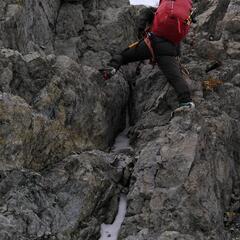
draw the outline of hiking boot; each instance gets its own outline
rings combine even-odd
[[[183,103],[180,103],[178,108],[174,110],[174,112],[187,111],[189,111],[195,108],[195,104],[192,102],[187,102]]]
[[[187,102],[185,103],[180,103],[178,108],[174,110],[171,114],[170,121],[175,115],[175,113],[182,112],[180,111],[187,112],[195,108],[195,104],[192,102]]]
[[[108,68],[100,69],[99,70],[103,76],[104,80],[108,80],[109,79],[114,75],[116,74],[117,70],[115,68],[111,67],[106,67]]]

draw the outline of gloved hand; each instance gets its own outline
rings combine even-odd
[[[100,69],[99,70],[101,73],[104,79],[104,80],[108,80],[109,79],[114,75],[116,75],[114,74],[118,71],[114,68],[112,67],[106,67],[108,68]]]

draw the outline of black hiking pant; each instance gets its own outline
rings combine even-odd
[[[177,46],[164,39],[157,37],[153,35],[151,38],[152,43],[152,47],[154,51],[155,55],[155,59],[159,67],[162,71],[167,79],[167,80],[173,87],[177,93],[179,102],[182,103],[192,101],[190,95],[190,91],[188,86],[182,75],[179,64],[176,58],[179,54],[179,46]],[[121,66],[132,62],[144,60],[152,58],[151,52],[145,42],[142,40],[137,46],[133,48],[129,48],[125,50],[118,55],[115,55],[110,61],[109,65],[117,69]]]

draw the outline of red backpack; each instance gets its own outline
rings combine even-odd
[[[158,36],[166,39],[170,41],[175,44],[177,44],[186,36],[189,31],[191,22],[190,17],[192,9],[192,0],[161,0],[158,8],[155,14],[151,31]]]

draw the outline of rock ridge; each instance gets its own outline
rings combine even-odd
[[[136,29],[135,24],[139,10],[144,6],[130,6],[127,0],[116,1],[80,0],[51,1],[43,0],[9,0],[0,2],[0,121],[0,240],[54,239],[59,240],[96,240],[100,238],[100,224],[113,222],[117,212],[120,194],[124,192],[127,197],[127,211],[118,240],[230,240],[239,237],[240,192],[239,175],[240,111],[239,107],[240,65],[240,32],[239,1],[233,0],[196,1],[193,6],[197,7],[197,23],[183,43],[181,65],[190,73],[184,75],[192,91],[196,109],[191,112],[177,115],[170,120],[171,111],[177,106],[176,95],[160,71],[147,63],[143,63],[139,74],[135,74],[135,64],[124,67],[110,81],[104,81],[97,68],[104,67],[113,54],[123,49],[130,43],[136,40]],[[119,149],[114,144],[119,133],[130,145],[123,144]],[[205,71],[216,63],[218,67],[211,71]],[[130,127],[125,121],[129,117]]]

